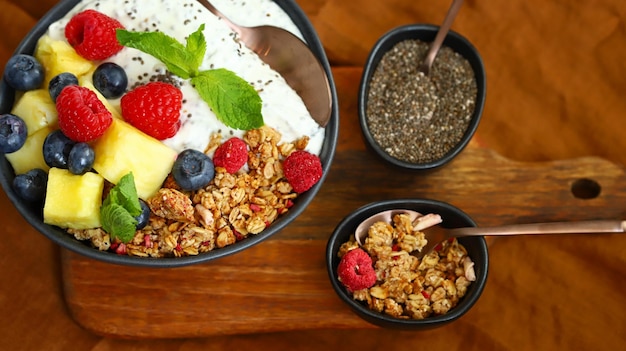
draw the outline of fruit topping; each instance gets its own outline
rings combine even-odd
[[[181,124],[180,119],[180,112],[182,105],[182,92],[173,85],[161,82],[151,82],[133,89],[121,97],[121,109],[123,118],[133,126],[156,139],[163,140],[174,136],[179,129]]]
[[[346,253],[342,258],[337,269],[339,281],[351,292],[373,287],[377,280],[371,257],[364,250],[357,248]]]
[[[34,55],[44,67],[45,71],[45,84],[48,84],[52,78],[62,73],[69,72],[75,75],[79,78],[86,76],[89,72],[93,72],[96,66],[94,62],[86,59],[79,55],[66,40],[60,39],[53,39],[48,35],[44,35],[38,40]]]
[[[64,169],[68,169],[68,163],[69,155],[73,147],[77,143],[70,139],[60,130],[56,130],[49,133],[44,140],[43,145],[43,157],[46,164],[50,167],[54,167]]]
[[[116,30],[124,28],[122,24],[117,20],[95,10],[86,10],[73,16],[65,27],[65,36],[69,43],[76,51],[80,56],[93,61],[103,60],[119,52],[123,48],[116,38]]]
[[[23,93],[16,101],[10,113],[20,117],[26,124],[29,138],[42,128],[49,127],[56,129],[58,112],[55,105],[46,89],[35,89]]]
[[[51,168],[49,172],[43,211],[43,218],[45,223],[63,228],[82,229],[89,229],[101,227],[100,210],[104,185],[104,179],[98,174],[92,172],[88,172],[82,175],[74,175],[65,169]]]
[[[27,138],[28,132],[26,124],[24,120],[17,116],[12,114],[4,114],[0,116],[0,152],[5,153],[12,153],[20,149],[25,143]]]
[[[128,85],[128,79],[125,70],[120,66],[111,62],[105,62],[97,67],[92,76],[93,84],[98,91],[107,99],[115,99],[121,97],[125,91]]]
[[[62,90],[56,101],[56,106],[58,113],[58,124],[63,133],[71,139],[77,142],[90,142],[100,137],[112,123],[112,114],[98,98],[96,94],[91,90],[87,88],[78,86],[68,86]]]
[[[178,156],[172,168],[172,175],[175,181],[182,189],[182,190],[189,191],[197,190],[206,186],[214,177],[215,173],[213,161],[205,154],[197,150],[192,149],[188,149],[181,152]]]
[[[142,132],[120,119],[114,119],[112,123],[103,136],[96,140],[92,145],[97,156],[93,168],[109,182],[115,184],[127,173],[132,172],[134,177],[136,189],[140,198],[147,199],[155,194],[161,187],[171,170],[177,155],[175,151],[156,139]]]
[[[320,180],[323,172],[320,160],[318,156],[303,150],[297,150],[290,154],[284,161],[283,166],[285,176],[293,188],[295,192],[302,193],[308,190]]]
[[[23,199],[29,202],[42,202],[45,197],[48,174],[43,170],[39,168],[35,168],[25,173],[16,176],[13,181],[13,188],[18,195]]]
[[[39,130],[27,137],[25,144],[16,152],[5,154],[6,159],[9,161],[16,175],[28,172],[30,170],[36,168],[40,168],[48,172],[49,167],[46,163],[43,156],[43,144],[46,137],[47,137],[51,130],[48,127],[39,129]]]
[[[142,200],[144,199],[139,199],[139,201],[141,209],[141,213],[138,215],[134,217],[137,222],[136,227],[137,230],[143,229],[148,224],[151,212],[150,208],[146,201]]]
[[[241,139],[236,137],[232,137],[218,147],[215,152],[213,158],[213,162],[216,167],[224,167],[228,173],[234,174],[245,165],[248,159],[248,153],[247,144]]]
[[[4,72],[4,79],[8,85],[17,90],[24,91],[36,89],[43,83],[45,76],[44,68],[36,58],[30,55],[22,54],[14,55],[7,61]]]
[[[50,81],[48,85],[48,90],[51,98],[55,103],[58,96],[65,87],[71,85],[79,85],[78,78],[73,73],[67,72],[63,72],[53,77]]]
[[[77,175],[81,175],[91,170],[95,159],[95,153],[89,144],[81,142],[74,145],[69,153],[68,161],[67,165],[70,172]]]

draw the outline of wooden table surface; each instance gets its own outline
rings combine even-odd
[[[350,348],[401,350],[411,346],[447,350],[622,349],[626,342],[625,299],[619,297],[626,287],[624,276],[626,271],[625,236],[614,236],[591,245],[581,238],[521,238],[500,239],[492,246],[490,278],[483,296],[469,316],[473,321],[422,333],[401,332],[367,328],[339,331],[328,328],[310,330],[167,340],[123,340],[93,334],[71,319],[64,294],[60,250],[29,227],[11,206],[4,193],[0,193],[0,210],[5,241],[0,245],[0,303],[3,313],[0,319],[0,349],[21,350],[206,350],[254,348],[304,350],[325,348],[336,349]],[[519,166],[540,170],[547,166],[558,169],[563,165],[582,164],[590,166],[591,171],[622,179],[626,162],[624,130],[626,79],[626,5],[620,0],[549,1],[538,4],[517,0],[502,2],[483,2],[467,0],[452,28],[467,36],[482,53],[488,76],[487,102],[477,138],[482,145],[509,159],[520,161]],[[353,124],[356,117],[356,92],[360,68],[376,38],[397,25],[418,22],[440,23],[450,3],[446,1],[416,3],[405,0],[376,1],[372,0],[302,0],[298,2],[307,13],[319,33],[333,67],[338,88],[343,123]],[[0,63],[2,67],[21,38],[54,1],[0,1],[0,18],[5,33],[0,39]],[[364,150],[355,134],[341,130],[339,156],[349,157],[350,152]],[[605,215],[626,217],[626,207],[620,199],[624,194],[613,194]],[[503,193],[520,190],[502,188]],[[626,185],[612,184],[615,189]]]

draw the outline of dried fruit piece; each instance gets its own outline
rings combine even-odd
[[[284,161],[283,166],[285,176],[293,188],[295,192],[302,193],[308,190],[320,180],[323,172],[319,157],[304,150],[297,150],[290,154]]]
[[[352,292],[372,287],[376,282],[376,274],[373,267],[371,258],[364,250],[357,248],[346,253],[342,258],[337,269],[338,273],[338,279],[348,290]]]
[[[72,85],[64,88],[57,98],[56,105],[58,113],[58,123],[61,130],[67,137],[76,142],[89,142],[101,137],[112,122],[112,114],[98,98],[96,94],[88,88]]]
[[[232,137],[218,147],[214,153],[213,162],[217,167],[222,167],[226,169],[226,171],[232,174],[235,173],[245,165],[248,159],[248,152],[246,143],[241,139],[236,137]]]
[[[179,129],[181,124],[180,119],[180,110],[182,106],[182,92],[176,87],[170,84],[161,82],[151,82],[138,87],[125,94],[121,99],[121,109],[123,118],[133,126],[156,139],[163,140],[174,136]]]
[[[65,36],[69,43],[81,57],[95,61],[103,60],[119,52],[123,47],[118,41],[116,37],[116,30],[124,28],[122,24],[117,20],[97,11],[89,9],[79,13],[72,17],[66,26],[65,31]]]

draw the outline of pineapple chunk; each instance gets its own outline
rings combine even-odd
[[[67,170],[56,168],[51,168],[49,172],[46,196],[43,212],[44,223],[57,226],[62,228],[83,229],[87,229],[101,227],[100,214],[100,209],[102,202],[102,196],[104,184],[104,179],[99,175],[95,173],[89,172],[82,175],[74,175]]]
[[[40,38],[34,55],[45,68],[45,86],[47,86],[50,80],[55,76],[64,72],[71,72],[80,78],[82,76],[92,72],[95,68],[95,64],[77,54],[76,52],[67,42],[59,40],[54,40],[50,37],[45,35]]]
[[[156,139],[140,131],[122,120],[115,119],[105,133],[99,139],[94,142],[93,146],[96,156],[93,168],[107,180],[116,185],[120,178],[130,172],[133,173],[138,196],[145,200],[154,195],[161,187],[164,181],[170,172],[178,153]]]
[[[16,102],[11,112],[11,113],[20,117],[25,121],[29,135],[31,135],[43,128],[47,126],[55,126],[57,123],[58,115],[55,104],[52,100],[47,89],[38,89],[25,92]]]
[[[34,168],[40,168],[48,172],[49,167],[45,162],[43,156],[43,144],[46,137],[53,129],[45,127],[27,137],[25,144],[18,151],[4,155],[11,164],[16,175],[25,173]]]
[[[119,108],[119,104],[114,105],[107,99],[96,89],[90,76],[84,76],[79,79],[79,85],[87,88],[93,91],[106,108],[111,112],[113,117],[118,119],[122,119],[121,112]]]

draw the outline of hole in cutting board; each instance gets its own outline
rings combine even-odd
[[[582,178],[574,181],[571,187],[571,191],[573,195],[577,198],[582,199],[592,199],[598,197],[601,192],[601,187],[599,183],[594,180],[586,178]]]

